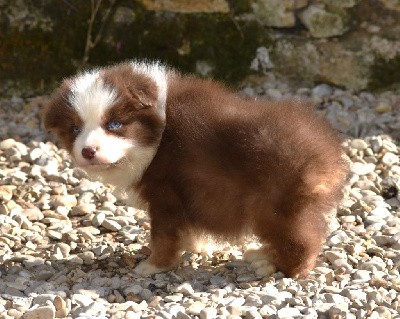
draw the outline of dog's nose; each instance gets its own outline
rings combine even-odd
[[[92,147],[84,147],[81,152],[83,157],[83,158],[88,159],[92,159],[94,158],[96,153],[96,149]]]

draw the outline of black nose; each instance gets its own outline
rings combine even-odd
[[[83,157],[86,159],[92,159],[94,158],[96,153],[96,149],[92,147],[84,147],[81,152]]]

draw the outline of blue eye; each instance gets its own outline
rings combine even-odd
[[[75,134],[79,134],[80,133],[82,129],[80,127],[76,126],[72,126],[72,132]]]
[[[122,123],[121,123],[118,121],[112,121],[107,124],[107,130],[113,131],[111,130],[116,130],[122,127]]]

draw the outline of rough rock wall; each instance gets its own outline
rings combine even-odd
[[[140,0],[0,0],[0,92],[5,92],[19,84],[28,85],[35,90],[45,91],[53,87],[54,83],[84,67],[109,64],[132,58],[152,58],[160,59],[186,72],[196,72],[204,76],[211,76],[235,84],[244,79],[262,79],[263,74],[271,72],[304,87],[320,81],[356,90],[371,88],[385,88],[400,83],[400,0],[394,0]]]

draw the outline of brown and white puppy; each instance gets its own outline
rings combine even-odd
[[[341,143],[334,131],[307,106],[295,101],[278,102],[256,101],[242,98],[218,83],[179,74],[158,63],[142,62],[130,62],[81,74],[64,81],[59,89],[55,91],[44,113],[44,125],[47,130],[54,131],[72,156],[76,164],[92,176],[115,186],[117,192],[127,197],[128,205],[147,207],[151,220],[151,256],[136,267],[137,274],[148,275],[177,267],[188,236],[193,233],[209,233],[223,239],[234,239],[250,233],[256,235],[264,245],[262,251],[277,268],[289,276],[306,275],[314,265],[327,231],[325,216],[339,201],[347,170],[341,158]]]

